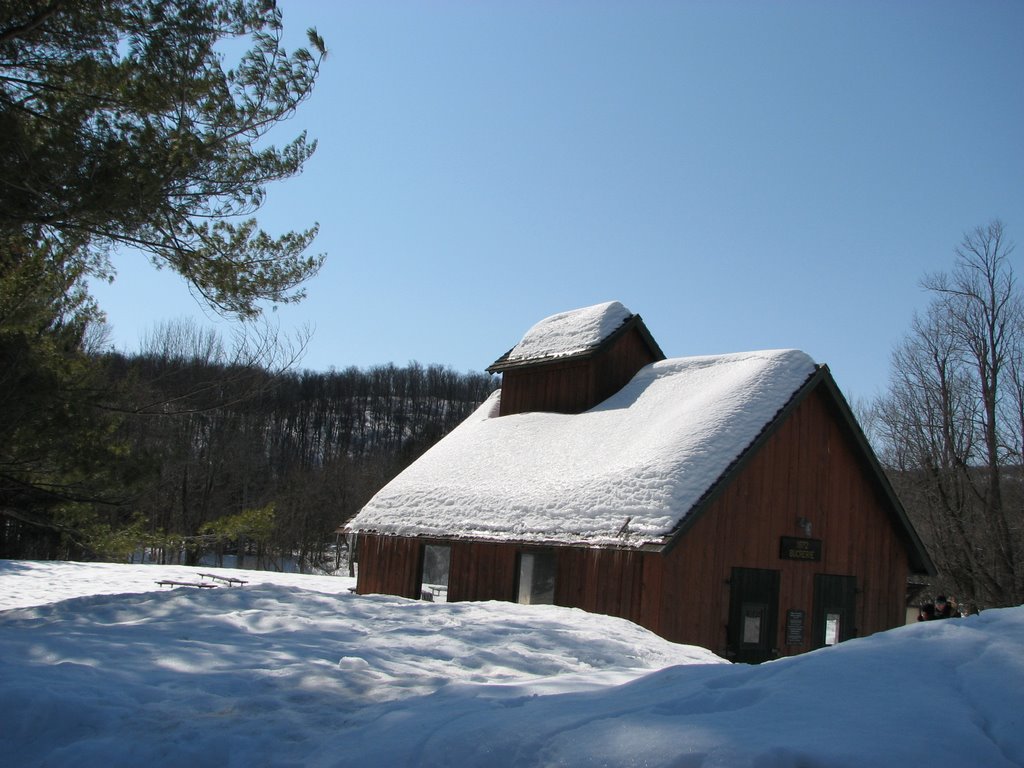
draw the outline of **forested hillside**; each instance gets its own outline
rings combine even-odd
[[[334,559],[335,529],[358,510],[381,486],[466,417],[497,385],[488,374],[460,374],[444,366],[394,365],[326,372],[271,372],[259,366],[228,364],[156,354],[129,356],[108,353],[100,360],[115,426],[109,439],[116,455],[117,487],[109,487],[98,501],[66,504],[45,528],[14,517],[0,517],[0,557],[128,557],[145,545],[161,559],[193,561],[204,553],[235,553],[240,546],[270,568],[293,556],[305,568]]]

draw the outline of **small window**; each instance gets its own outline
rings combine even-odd
[[[421,586],[421,599],[439,602],[447,602],[451,548],[447,545],[428,544],[424,546]]]
[[[555,574],[555,558],[552,552],[525,552],[520,554],[518,580],[517,602],[521,604],[554,604]]]
[[[829,574],[815,574],[814,579],[813,635],[812,640],[815,648],[835,645],[856,636],[856,620],[857,598],[856,578],[852,576]]]
[[[764,641],[764,628],[767,606],[759,603],[744,603],[742,610],[742,643],[746,646],[761,646]]]
[[[841,634],[840,635],[841,615],[838,613],[826,613],[824,643],[828,646],[834,645],[840,642]]]

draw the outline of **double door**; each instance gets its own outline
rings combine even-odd
[[[730,582],[730,601],[727,646],[731,660],[741,663],[760,663],[779,656],[779,597],[780,571],[768,569],[732,568]],[[811,645],[816,648],[834,644],[856,636],[855,616],[856,600],[856,577],[825,574],[814,575],[810,632]]]

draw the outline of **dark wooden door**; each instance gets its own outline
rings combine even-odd
[[[778,619],[779,571],[764,569],[733,568],[730,581],[730,606],[727,644],[730,658],[735,662],[756,664],[774,658],[778,655],[776,646]]]
[[[815,648],[838,643],[856,636],[858,631],[855,625],[856,605],[856,577],[825,574],[816,574],[814,580],[813,640]]]

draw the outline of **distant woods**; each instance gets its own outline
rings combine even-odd
[[[326,372],[274,370],[261,347],[227,355],[217,337],[186,328],[168,328],[139,355],[108,354],[97,357],[103,406],[113,425],[99,454],[107,456],[106,483],[91,499],[58,504],[42,521],[18,516],[0,517],[0,556],[33,558],[94,556],[126,559],[145,546],[158,558],[195,562],[201,555],[248,554],[263,567],[280,567],[287,557],[307,568],[335,565],[335,531],[383,485],[471,413],[497,385],[489,374],[459,373],[440,365],[385,365]]]

